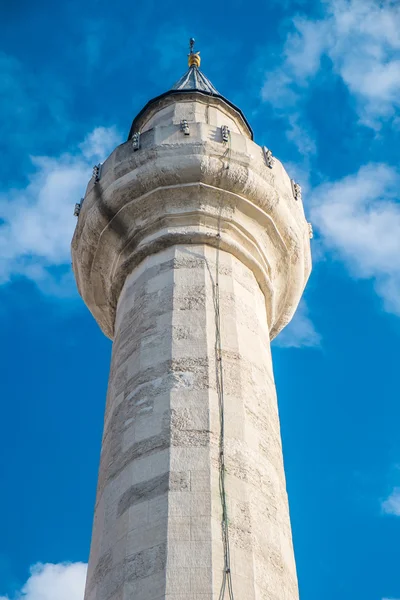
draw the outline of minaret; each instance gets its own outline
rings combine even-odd
[[[216,90],[200,70],[200,58],[191,41],[188,70],[172,89],[149,102],[133,121],[128,141],[115,149],[105,163],[96,167],[81,206],[72,245],[73,267],[79,291],[104,333],[113,340],[113,345],[95,513],[85,600],[297,600],[298,596],[270,342],[292,318],[311,270],[309,228],[304,216],[300,190],[269,150],[254,143],[252,131],[243,113]]]

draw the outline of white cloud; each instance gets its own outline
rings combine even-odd
[[[321,337],[316,331],[312,322],[308,316],[308,310],[304,301],[302,299],[292,320],[276,338],[275,345],[282,347],[293,347],[297,348],[304,347],[318,347],[321,341]]]
[[[263,98],[288,117],[287,137],[296,145],[300,153],[307,157],[316,152],[316,147],[305,123],[303,109],[310,95],[312,82],[326,62],[330,61],[333,70],[342,80],[353,97],[361,122],[376,129],[386,120],[393,119],[393,127],[397,127],[396,111],[400,106],[400,3],[389,0],[326,0],[322,3],[323,15],[318,19],[297,16],[293,20],[293,29],[286,38],[281,65],[267,74],[262,92]],[[376,292],[382,297],[386,310],[400,315],[400,209],[399,198],[400,178],[395,169],[383,164],[370,164],[360,168],[359,172],[335,182],[322,184],[311,194],[310,219],[321,237],[313,243],[318,251],[331,250],[346,263],[354,277],[374,279]]]
[[[377,293],[383,298],[386,310],[400,315],[400,205],[399,201],[400,179],[399,173],[389,166],[382,164],[370,164],[362,167],[355,175],[348,176],[336,182],[321,184],[311,195],[311,220],[321,236],[323,246],[327,249],[331,250],[343,259],[354,276],[360,278],[374,278]]]
[[[62,282],[69,279],[65,274],[57,281],[49,272],[49,268],[70,264],[70,244],[76,220],[73,216],[73,207],[83,194],[91,173],[91,168],[95,162],[104,159],[111,150],[121,141],[115,129],[99,127],[89,134],[81,144],[76,154],[65,153],[58,157],[31,157],[34,169],[27,186],[22,189],[11,189],[0,194],[0,283],[6,283],[16,276],[24,276],[33,280],[45,290],[56,292]]]
[[[102,161],[121,141],[120,136],[114,127],[109,128],[101,127],[96,127],[91,133],[87,135],[83,142],[79,146],[85,159],[92,161]]]
[[[285,42],[283,63],[275,70],[267,74],[266,81],[262,90],[262,97],[279,109],[297,106],[304,96],[304,89],[316,75],[320,69],[322,57],[326,56],[331,61],[334,72],[341,78],[356,101],[360,119],[364,124],[377,128],[381,119],[395,117],[395,111],[400,105],[400,36],[398,24],[400,20],[400,5],[389,0],[383,3],[378,0],[326,0],[325,5],[325,13],[322,19],[313,20],[296,16],[293,21],[294,31],[289,34]]]
[[[298,100],[298,96],[296,92],[293,88],[293,78],[285,73],[281,66],[279,69],[269,72],[267,75],[261,91],[262,98],[278,109],[282,109],[294,106]]]
[[[38,563],[32,567],[30,576],[22,588],[11,598],[3,596],[0,600],[83,600],[86,576],[87,565],[79,562],[77,563],[44,564]]]
[[[317,147],[315,141],[305,125],[301,123],[300,114],[294,112],[288,116],[288,121],[289,127],[286,133],[288,139],[293,142],[298,149],[299,153],[305,157],[315,154],[317,150]],[[304,171],[304,164],[302,169]]]
[[[400,516],[400,487],[395,487],[392,492],[389,496],[382,504],[382,511],[386,514],[397,516]]]
[[[320,66],[321,56],[328,45],[331,38],[331,33],[328,21],[313,21],[297,17],[294,20],[295,31],[289,34],[285,45],[284,54],[286,63],[289,68],[291,74],[295,75],[300,84],[305,84],[309,76],[313,76],[318,70]]]

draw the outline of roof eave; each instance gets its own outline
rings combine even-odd
[[[252,141],[254,138],[253,131],[248,121],[242,111],[238,107],[221,95],[213,94],[202,90],[184,89],[170,90],[150,100],[137,115],[133,120],[128,137],[128,142],[137,130],[137,124],[141,118],[148,110],[151,106],[160,100],[169,96],[184,94],[199,94],[201,95],[220,99],[236,111],[240,115],[248,129]]]

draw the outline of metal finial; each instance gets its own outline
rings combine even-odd
[[[189,45],[190,52],[188,56],[188,63],[189,67],[199,67],[201,59],[200,58],[199,52],[194,52],[195,38],[190,38]]]

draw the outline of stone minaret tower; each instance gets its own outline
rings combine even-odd
[[[291,320],[311,270],[309,228],[304,215],[299,188],[268,149],[254,144],[252,131],[243,113],[218,92],[200,70],[200,58],[191,45],[188,71],[171,90],[150,101],[134,120],[129,136],[94,173],[81,206],[72,245],[73,267],[80,293],[104,333],[113,340],[113,346],[90,559],[84,600],[297,600],[298,592],[282,454],[279,421],[269,341]]]

